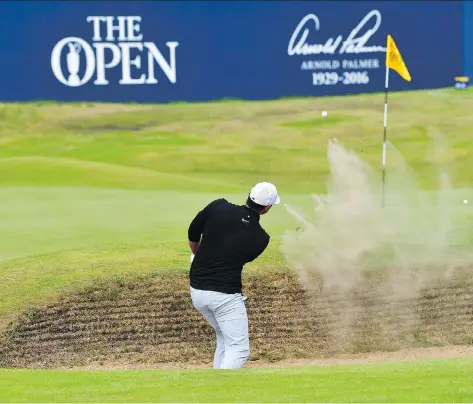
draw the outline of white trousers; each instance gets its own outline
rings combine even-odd
[[[248,319],[245,304],[246,297],[242,294],[226,294],[212,291],[198,290],[190,287],[191,298],[194,306],[214,329],[216,334],[216,347],[213,366],[214,369],[233,369],[242,368],[248,359],[250,355],[248,325]]]

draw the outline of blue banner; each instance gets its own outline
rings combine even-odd
[[[454,77],[462,74],[462,3],[453,1],[439,2],[304,1],[190,2],[89,1],[81,2],[18,2],[1,2],[0,47],[2,61],[0,68],[0,101],[45,100],[76,101],[139,102],[202,101],[229,98],[256,100],[290,97],[364,93],[384,90],[386,34],[392,35],[412,76],[412,82],[406,82],[394,72],[390,72],[390,90],[437,88],[452,85]]]
[[[463,74],[469,77],[470,83],[473,81],[473,3],[468,1],[463,1],[463,26],[464,30],[463,45]]]

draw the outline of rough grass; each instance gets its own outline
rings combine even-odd
[[[390,351],[414,347],[473,344],[473,302],[471,298],[472,270],[465,269],[448,278],[442,276],[421,290],[418,296],[393,301],[389,292],[390,280],[389,273],[368,273],[351,292],[321,288],[318,293],[309,294],[299,286],[298,280],[287,274],[273,272],[265,273],[257,272],[245,277],[251,344],[251,360],[275,361],[292,358],[322,358],[342,354]],[[148,365],[163,363],[207,363],[212,359],[214,347],[214,332],[193,307],[189,298],[187,277],[177,272],[144,277],[140,280],[132,276],[116,276],[84,289],[80,294],[75,293],[65,296],[54,304],[31,308],[12,324],[0,347],[0,367],[54,367]]]
[[[284,194],[324,190],[323,178],[327,173],[325,149],[328,138],[337,137],[348,147],[362,152],[367,161],[379,167],[382,131],[383,95],[378,94],[356,96],[297,99],[266,102],[233,102],[200,104],[184,104],[161,106],[112,106],[105,104],[5,104],[0,107],[0,158],[28,157],[12,161],[16,171],[8,171],[9,163],[1,164],[5,174],[0,176],[1,183],[13,184],[17,178],[32,185],[63,185],[69,169],[72,177],[81,177],[76,171],[92,170],[93,174],[74,179],[84,185],[121,188],[130,187],[129,178],[136,177],[136,189],[152,186],[170,188],[170,184],[161,184],[162,173],[182,175],[198,182],[204,179],[217,179],[224,191],[229,183],[245,192],[249,183],[264,177],[276,182]],[[452,150],[445,158],[450,164],[449,169],[456,187],[470,187],[471,181],[465,173],[471,166],[471,139],[468,129],[473,122],[470,112],[473,92],[441,91],[390,94],[389,125],[388,136],[422,174],[422,182],[427,187],[436,187],[436,174],[431,168],[428,140],[441,134],[447,136]],[[201,185],[200,191],[221,192],[218,184],[209,182]],[[35,157],[41,157],[42,173],[34,173]],[[190,190],[185,183],[176,183],[173,189]],[[124,179],[110,182],[111,170]],[[127,168],[142,168],[153,172],[131,170],[127,176]],[[327,119],[320,116],[322,109],[329,112]],[[121,166],[122,171],[116,172],[115,164]],[[86,162],[107,163],[94,166]]]

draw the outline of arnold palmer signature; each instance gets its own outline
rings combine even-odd
[[[386,52],[386,48],[381,46],[366,46],[367,42],[375,33],[378,29],[381,23],[381,13],[377,10],[370,11],[350,33],[344,41],[343,36],[339,35],[335,38],[331,37],[323,44],[311,44],[307,43],[307,39],[312,27],[308,22],[314,22],[316,32],[320,29],[320,22],[318,17],[314,14],[308,14],[301,20],[292,35],[288,47],[288,55],[303,55],[334,54],[338,51],[339,54],[351,54],[381,52]],[[374,16],[375,22],[373,27],[368,29],[364,34],[359,34],[360,30],[372,19]]]

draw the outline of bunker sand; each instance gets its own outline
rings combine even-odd
[[[386,362],[408,362],[424,360],[446,359],[473,358],[473,346],[469,345],[464,346],[435,347],[423,348],[414,348],[404,349],[394,352],[376,352],[360,354],[348,354],[326,359],[311,360],[311,359],[300,360],[291,359],[274,362],[260,361],[248,361],[244,368],[254,369],[263,368],[277,368],[303,366],[326,366],[349,365],[364,364]],[[141,364],[131,365],[129,363],[119,362],[105,366],[90,366],[76,367],[76,369],[85,370],[129,370],[133,369],[148,370],[156,369],[169,370],[192,369],[205,369],[212,368],[212,361],[207,362],[185,363],[175,363],[159,364],[151,366],[146,366]],[[57,369],[69,369],[66,367],[61,367]]]
[[[374,352],[391,352],[420,347],[463,346],[472,345],[473,325],[473,302],[471,298],[472,270],[459,268],[450,279],[440,279],[428,287],[423,286],[416,297],[392,300],[385,286],[393,277],[389,272],[365,273],[352,291],[321,288],[317,293],[305,291],[295,276],[275,273],[255,273],[244,278],[252,347],[250,363],[270,363],[295,364],[309,360],[323,361],[358,360]],[[7,367],[43,368],[126,367],[155,368],[177,363],[187,366],[206,364],[212,359],[215,343],[214,331],[192,306],[189,296],[187,276],[169,276],[119,284],[113,283],[97,284],[74,295],[68,296],[53,304],[35,308],[18,318],[0,338],[0,366]],[[444,351],[434,351],[435,354],[446,355]],[[374,354],[373,360],[381,354]]]

